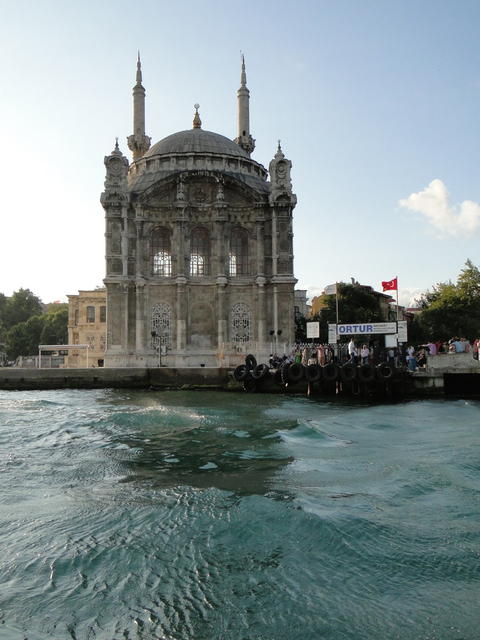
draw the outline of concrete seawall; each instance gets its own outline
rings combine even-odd
[[[233,382],[226,369],[201,367],[197,368],[172,368],[163,367],[150,369],[142,368],[45,369],[0,368],[0,390],[36,390],[72,388],[79,389],[106,388],[134,388],[143,389],[152,387],[169,388],[229,389]]]

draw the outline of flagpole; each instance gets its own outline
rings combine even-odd
[[[396,285],[397,283],[396,292],[396,296],[397,314],[397,324],[399,320],[399,311],[398,294],[398,276],[396,276]],[[398,330],[398,327],[397,328]]]
[[[339,320],[338,303],[338,282],[336,282],[335,286],[336,304],[336,324],[338,325]],[[337,326],[337,330],[338,332],[338,328]]]

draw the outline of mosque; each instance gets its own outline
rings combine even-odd
[[[105,283],[107,306],[105,367],[149,367],[158,365],[160,359],[166,366],[223,366],[231,354],[251,353],[266,357],[271,349],[294,341],[294,287],[292,214],[296,203],[291,181],[291,161],[284,156],[280,144],[267,170],[251,157],[255,147],[249,124],[249,92],[246,79],[245,62],[242,57],[240,87],[238,91],[238,135],[234,140],[202,128],[199,106],[195,105],[192,128],[168,136],[153,145],[145,130],[145,99],[140,58],[137,62],[136,84],[133,89],[133,134],[126,139],[134,158],[131,165],[118,146],[105,158],[106,176],[101,202],[105,211],[106,263]]]

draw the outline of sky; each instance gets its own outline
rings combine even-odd
[[[0,180],[1,190],[0,291],[7,295],[22,287],[30,289],[45,302],[66,299],[66,295],[101,285],[104,274],[104,214],[99,200],[105,176],[104,157],[112,151],[117,135],[122,152],[131,159],[125,138],[132,133],[132,89],[135,79],[137,49],[141,54],[146,100],[146,132],[154,142],[191,126],[195,103],[199,102],[203,128],[232,138],[236,137],[236,94],[240,78],[240,50],[245,55],[250,101],[250,128],[257,145],[252,157],[267,168],[280,138],[284,153],[292,162],[292,180],[298,203],[293,213],[296,286],[312,297],[334,282],[354,279],[381,291],[381,282],[398,276],[399,302],[410,306],[417,295],[438,283],[456,279],[467,258],[479,265],[480,215],[480,152],[478,118],[480,98],[479,0],[299,0],[290,3],[270,0],[215,0],[149,1],[0,0],[0,55],[3,85],[0,94]]]

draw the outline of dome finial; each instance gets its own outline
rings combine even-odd
[[[243,52],[241,51],[242,66],[241,67],[241,87],[245,87],[246,89],[246,84],[247,80],[246,79],[245,60]]]
[[[197,103],[196,102],[194,106],[195,109],[195,113],[193,121],[193,128],[201,128],[202,123],[199,114],[198,110],[201,106]]]
[[[137,64],[136,81],[137,85],[141,85],[142,79],[141,65],[140,54],[139,49],[137,52]]]

